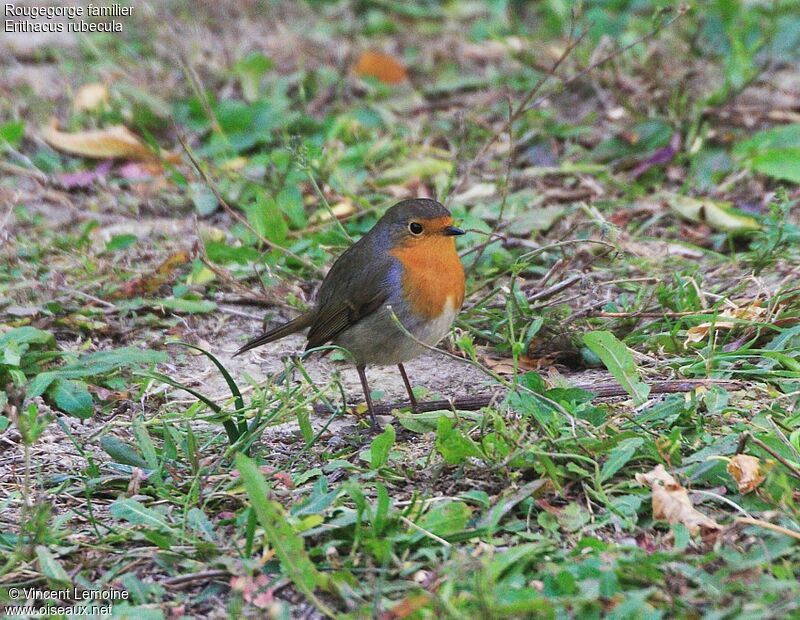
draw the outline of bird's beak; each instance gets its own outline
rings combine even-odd
[[[454,226],[448,226],[443,229],[443,234],[446,236],[457,236],[465,234],[464,230]]]

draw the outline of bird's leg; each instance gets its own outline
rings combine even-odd
[[[360,365],[356,367],[359,375],[367,406],[371,421],[371,426],[374,430],[378,428],[377,420],[375,416],[373,404],[365,372],[365,365]]]
[[[416,412],[418,404],[416,399],[413,393],[412,387],[409,380],[404,367],[401,362],[398,367],[407,391],[410,401],[412,407],[412,411]]]

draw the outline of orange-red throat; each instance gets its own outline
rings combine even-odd
[[[426,232],[418,238],[407,238],[389,252],[399,260],[403,267],[402,284],[406,298],[413,312],[428,320],[434,320],[447,310],[448,302],[453,310],[459,310],[464,302],[465,282],[463,267],[457,252],[454,237],[445,234],[445,229],[452,224],[452,217],[440,217],[422,221]]]

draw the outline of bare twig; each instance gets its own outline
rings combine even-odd
[[[775,531],[786,535],[800,541],[800,532],[799,532],[759,519],[744,517],[738,517],[734,520],[736,524],[752,525]]]
[[[446,410],[476,411],[491,405],[504,396],[503,392],[442,400],[418,402],[415,413],[421,413]],[[733,389],[740,385],[738,381],[724,380],[669,380],[650,383],[650,395],[692,392],[699,387],[716,386]],[[577,384],[573,387],[593,393],[595,399],[607,399],[624,397],[629,394],[619,385],[613,384]],[[390,415],[393,411],[409,408],[411,404],[405,401],[390,403],[373,403],[375,415]],[[323,405],[315,405],[314,409],[316,414],[330,414],[331,410]]]
[[[204,582],[222,579],[227,579],[231,574],[226,570],[208,570],[195,573],[180,575],[162,580],[161,583],[168,587],[172,587],[197,582]]]
[[[786,459],[771,447],[753,435],[749,433],[749,440],[761,448],[769,454],[788,469],[790,474],[795,478],[800,479],[800,468]]]

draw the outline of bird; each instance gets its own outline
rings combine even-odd
[[[401,201],[388,209],[372,228],[338,257],[321,283],[314,307],[291,320],[259,335],[244,344],[234,356],[308,328],[306,351],[331,343],[348,351],[358,372],[372,426],[378,428],[365,367],[397,365],[413,410],[419,406],[403,364],[425,351],[426,346],[434,346],[447,334],[464,301],[465,287],[464,269],[456,249],[455,237],[466,233],[455,225],[451,214],[445,206],[432,199],[416,198]],[[397,326],[395,316],[404,329]]]

